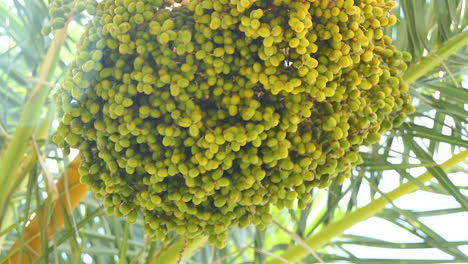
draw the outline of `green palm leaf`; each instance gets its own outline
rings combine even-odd
[[[384,135],[380,143],[370,148],[362,148],[363,163],[354,170],[353,178],[342,186],[333,184],[326,190],[314,190],[312,203],[302,210],[272,210],[276,223],[261,231],[251,226],[244,229],[231,228],[227,247],[220,250],[206,244],[206,238],[190,242],[176,236],[167,244],[151,240],[144,235],[142,219],[131,225],[123,219],[107,216],[100,200],[89,194],[71,215],[66,215],[64,227],[48,242],[46,230],[37,233],[45,250],[39,259],[40,263],[155,263],[176,263],[184,257],[188,263],[315,263],[319,262],[364,263],[466,263],[468,241],[451,241],[424,220],[444,216],[454,219],[468,213],[466,174],[467,157],[462,155],[468,147],[467,107],[468,11],[465,0],[399,0],[393,12],[399,19],[395,27],[386,31],[394,40],[399,49],[410,52],[414,58],[405,76],[410,85],[416,112],[405,125]],[[41,205],[48,204],[46,175],[34,155],[30,142],[35,142],[53,177],[60,176],[71,159],[49,141],[56,128],[50,117],[55,115],[52,99],[56,84],[60,82],[73,56],[77,40],[83,32],[83,25],[88,19],[86,15],[74,15],[64,43],[54,44],[52,35],[44,36],[39,33],[48,20],[49,1],[37,0],[8,0],[0,3],[0,187],[0,263],[8,257],[8,249],[17,239],[22,237],[31,218],[40,211]],[[419,242],[409,241],[389,241],[367,233],[355,234],[348,228],[363,220],[363,215],[385,221],[417,238]],[[444,197],[453,199],[455,206],[447,205],[443,208],[424,209],[422,200],[414,209],[399,208],[393,201],[397,196],[387,191],[406,185],[434,199]],[[390,249],[405,252],[422,249],[444,252],[450,259],[436,260],[421,254],[412,259],[402,259],[397,256],[361,257],[365,252],[375,252],[379,249]],[[428,175],[423,183],[414,177],[420,174]],[[451,166],[440,166],[444,160],[453,160]],[[52,208],[45,212],[51,216]],[[364,211],[364,207],[375,211]]]

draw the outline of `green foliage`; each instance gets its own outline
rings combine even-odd
[[[406,123],[397,129],[384,133],[379,143],[368,149],[360,149],[363,163],[353,170],[352,177],[341,186],[333,182],[326,191],[312,190],[312,202],[303,209],[272,209],[271,213],[276,222],[262,231],[252,225],[244,229],[230,228],[226,248],[219,250],[207,245],[189,259],[188,263],[248,263],[262,263],[273,255],[281,255],[289,244],[302,245],[309,255],[302,263],[341,261],[351,263],[380,263],[402,261],[410,263],[430,263],[431,260],[402,260],[397,256],[390,260],[357,258],[350,245],[365,245],[370,252],[375,248],[403,248],[409,252],[415,248],[438,249],[450,255],[451,260],[431,262],[468,262],[459,247],[468,245],[467,241],[448,241],[439,233],[423,223],[425,218],[466,212],[466,186],[460,186],[452,181],[458,176],[455,172],[467,173],[464,165],[449,171],[439,169],[436,164],[465,148],[468,134],[466,123],[466,72],[467,49],[458,47],[456,53],[432,66],[410,88],[416,111]],[[90,195],[67,220],[64,228],[49,244],[40,261],[51,263],[83,262],[90,256],[95,263],[149,263],[158,252],[173,242],[178,248],[171,257],[175,264],[184,253],[190,253],[184,240],[178,240],[177,234],[171,234],[169,244],[151,240],[143,231],[143,219],[138,217],[135,224],[128,225],[112,216],[106,216],[101,202]],[[36,79],[51,41],[51,35],[45,36],[40,34],[42,27],[49,24],[48,14],[50,10],[45,2],[37,0],[9,1],[0,3],[0,96],[0,149],[4,149],[15,132],[20,113],[35,84],[44,81]],[[394,177],[416,183],[423,191],[456,198],[461,207],[436,210],[400,209],[393,204],[376,216],[396,225],[421,239],[419,243],[394,243],[373,237],[345,234],[315,252],[304,245],[303,240],[317,233],[327,225],[345,217],[345,212],[352,212],[364,197],[376,198],[380,196],[387,180]],[[400,0],[392,12],[398,19],[394,27],[385,29],[385,33],[392,37],[397,48],[412,53],[413,59],[409,66],[416,72],[422,72],[417,63],[425,55],[433,55],[451,39],[457,39],[466,28],[467,18],[463,0],[438,0],[424,1]],[[38,129],[34,131],[41,155],[52,171],[46,172],[38,163],[24,164],[26,180],[16,185],[8,204],[1,204],[0,208],[10,208],[10,217],[2,216],[3,224],[0,228],[1,262],[9,247],[23,233],[28,220],[47,199],[43,199],[47,191],[45,175],[58,175],[69,159],[46,137],[37,137]],[[56,71],[47,82],[53,87],[64,80],[65,66],[70,64],[75,50],[76,39],[80,36],[86,21],[95,10],[90,5],[89,12],[75,15],[70,32],[58,62]],[[207,44],[206,49],[194,54],[196,60],[206,60],[227,57],[233,48],[228,45],[221,50]],[[428,168],[438,177],[429,185],[424,185],[414,180],[417,170]],[[214,32],[223,32],[223,25],[235,23],[228,18],[212,19],[208,25],[202,16],[200,21]],[[54,113],[51,94],[37,124],[47,124]],[[191,128],[193,121],[180,118],[178,125],[183,129],[187,128],[193,137],[199,137],[206,132],[201,129]],[[194,40],[194,34],[188,34],[192,30],[181,30],[176,22],[172,31],[177,31],[181,44]],[[198,70],[190,64],[176,66],[181,76]],[[274,39],[259,36],[254,42],[259,46],[275,45]],[[150,24],[148,32],[156,34],[163,28],[171,28],[170,24]],[[88,63],[84,70],[94,69],[96,61],[102,60],[100,53],[92,53],[89,58],[94,63]],[[134,111],[139,118],[152,115],[151,108],[141,107]],[[251,17],[261,22],[265,20],[269,12],[254,11]],[[184,91],[186,83],[181,78],[170,92]],[[159,34],[159,40],[164,43],[174,42],[170,34]],[[296,38],[287,43],[293,49],[301,46],[301,41]],[[263,65],[251,64],[252,73],[263,71]],[[239,1],[240,8],[248,7],[251,1]],[[230,111],[243,118],[240,110],[231,107]],[[25,155],[29,158],[34,148],[29,145]],[[327,123],[331,134],[334,122],[331,118]],[[42,243],[47,244],[45,230],[38,235],[43,236]],[[125,24],[118,28],[124,33],[129,26]],[[239,99],[230,95],[229,105]],[[344,59],[339,63],[345,67],[349,62]],[[311,61],[308,65],[313,68],[319,66]],[[58,128],[51,125],[51,134]],[[90,104],[89,111],[94,111],[95,106]],[[299,29],[301,25],[293,23],[294,28]],[[106,128],[105,122],[96,126]],[[127,100],[124,105],[134,103]],[[207,6],[211,1],[203,1]],[[107,43],[98,43],[104,47]],[[153,1],[160,4],[164,1]]]

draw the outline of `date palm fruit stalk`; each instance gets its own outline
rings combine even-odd
[[[97,4],[94,18],[87,24],[85,33],[77,46],[76,58],[57,98],[64,114],[54,141],[62,147],[79,149],[82,160],[80,168],[81,180],[104,201],[108,212],[135,222],[139,212],[143,214],[144,229],[152,238],[165,240],[173,233],[184,235],[188,240],[206,234],[211,242],[223,248],[229,227],[254,224],[261,228],[271,222],[270,207],[304,207],[311,199],[310,191],[315,187],[325,188],[333,181],[340,183],[351,175],[351,169],[360,162],[359,147],[377,142],[385,131],[401,124],[414,108],[409,102],[408,85],[400,78],[411,55],[397,51],[382,29],[396,23],[396,17],[389,12],[396,3],[384,0],[289,1],[285,0],[222,0],[192,1],[182,5],[160,0],[105,0]]]

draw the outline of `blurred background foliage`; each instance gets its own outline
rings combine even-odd
[[[220,250],[206,244],[186,261],[190,263],[294,263],[280,256],[292,244],[301,246],[308,256],[300,263],[434,263],[430,256],[442,256],[438,263],[468,263],[468,236],[466,225],[455,227],[466,235],[464,240],[448,240],[442,233],[428,225],[424,219],[435,217],[449,217],[448,224],[455,219],[466,219],[468,214],[468,200],[467,159],[447,171],[435,166],[468,147],[467,117],[468,81],[467,70],[468,52],[467,45],[468,3],[464,0],[399,0],[393,12],[399,19],[397,25],[385,33],[391,35],[399,49],[410,52],[414,57],[407,77],[414,79],[411,88],[416,111],[403,126],[384,135],[379,144],[361,150],[365,162],[354,170],[354,176],[342,186],[334,184],[326,190],[314,190],[314,201],[304,210],[277,210],[273,211],[275,222],[262,232],[251,225],[244,229],[231,228],[228,246]],[[49,93],[44,104],[40,105],[37,122],[31,125],[33,135],[22,139],[27,144],[26,153],[20,153],[19,168],[15,173],[7,172],[11,185],[1,187],[1,191],[7,199],[0,206],[0,262],[4,261],[12,244],[23,236],[30,220],[44,207],[45,215],[52,215],[51,196],[53,192],[53,181],[58,178],[74,155],[66,156],[49,140],[56,126],[56,116],[53,95],[73,57],[75,44],[83,32],[83,25],[91,18],[85,13],[73,17],[55,68],[51,68],[46,79],[40,78],[40,70],[45,60],[54,35],[41,35],[41,28],[48,23],[48,3],[44,0],[8,0],[0,2],[0,150],[6,149],[18,128],[21,114],[29,105],[39,84]],[[142,221],[129,225],[125,220],[105,215],[101,202],[90,192],[70,215],[65,215],[63,228],[48,242],[46,229],[39,229],[40,242],[45,250],[39,258],[40,263],[158,263],[158,257],[171,245],[164,245],[157,241],[149,241],[142,231]],[[309,247],[304,241],[335,221],[346,218],[348,213],[374,200],[407,180],[418,185],[422,199],[405,199],[406,203],[392,203],[381,212],[365,223],[368,230],[388,229],[388,240],[377,233],[367,232],[365,228],[348,231],[316,250]],[[435,178],[428,186],[418,182],[414,177],[428,170]],[[174,237],[174,243],[180,245],[179,250],[169,250],[176,262],[188,246]],[[447,53],[453,55],[445,59],[436,51],[450,47],[450,39],[457,39],[457,48]],[[407,234],[396,242],[389,226]],[[411,259],[404,259],[416,249],[434,249],[431,254],[412,253]],[[425,56],[437,66],[428,68],[421,61]],[[399,249],[393,254],[382,254],[382,249]],[[379,258],[363,256],[363,252],[372,253]],[[437,198],[448,202],[437,205]],[[2,151],[0,159],[7,159]]]

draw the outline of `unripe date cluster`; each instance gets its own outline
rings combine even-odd
[[[313,187],[326,187],[333,181],[340,183],[351,174],[351,169],[360,162],[359,147],[377,142],[383,132],[401,124],[413,109],[409,102],[408,87],[400,76],[410,56],[397,50],[389,37],[383,34],[383,28],[395,23],[397,18],[388,11],[394,6],[394,1],[378,0],[289,0],[205,0],[174,6],[163,0],[104,0],[97,5],[95,17],[86,27],[86,32],[78,45],[78,51],[58,98],[63,117],[54,140],[62,147],[79,148],[82,159],[80,170],[82,179],[104,202],[109,213],[135,220],[139,212],[143,214],[146,232],[156,239],[165,239],[171,231],[189,238],[208,234],[211,242],[223,248],[229,227],[253,224],[263,228],[271,221],[270,206],[282,208],[303,207],[312,200],[310,193]]]
[[[50,20],[49,20],[48,24],[43,27],[42,32],[43,35],[47,35],[53,31],[51,30],[58,30],[64,28],[65,25],[68,19],[70,19],[74,13],[82,13],[85,9],[89,15],[95,15],[96,11],[97,2],[94,0],[51,0],[48,7]]]

